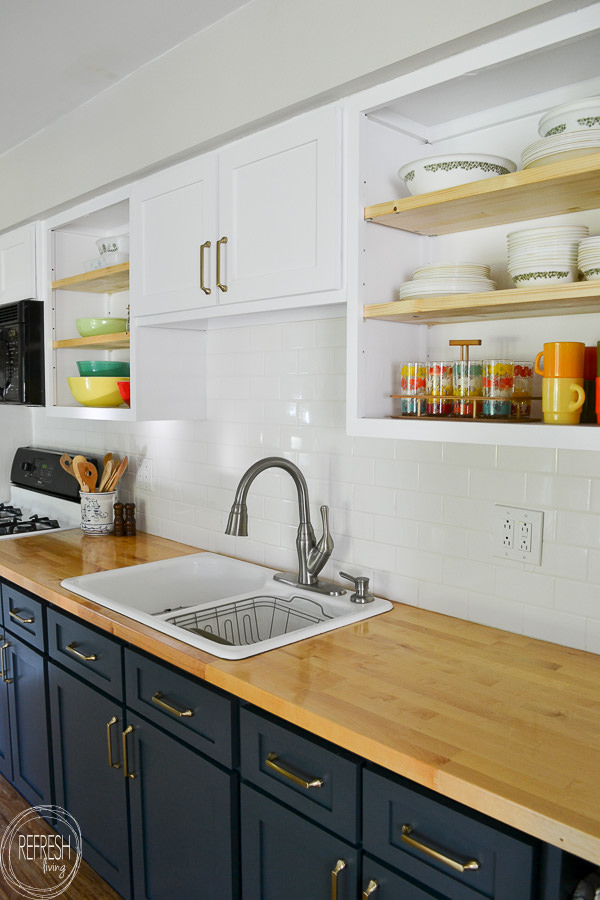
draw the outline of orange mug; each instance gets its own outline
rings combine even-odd
[[[583,378],[584,372],[585,343],[579,342],[569,342],[552,342],[544,343],[544,349],[537,354],[535,361],[535,372],[545,377]],[[543,368],[540,367],[540,361],[543,356]]]
[[[583,386],[583,379],[552,377],[544,377],[542,383],[542,407],[544,422],[548,424],[559,424],[570,425],[579,424],[581,412],[585,399],[585,392]]]

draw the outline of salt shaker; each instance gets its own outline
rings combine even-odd
[[[133,536],[136,534],[135,505],[134,503],[125,503],[125,519],[124,526],[125,536]]]
[[[123,513],[124,508],[122,503],[116,502],[113,507],[114,513],[114,528],[113,532],[116,537],[124,536],[125,532],[125,525]]]

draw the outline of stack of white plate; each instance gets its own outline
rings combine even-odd
[[[578,267],[585,280],[600,280],[600,236],[592,236],[582,239],[578,249]]]
[[[521,157],[522,170],[600,152],[600,127],[588,131],[570,132],[555,134],[532,143],[523,150]]]
[[[508,233],[508,271],[517,286],[522,287],[571,282],[578,280],[578,271],[577,258],[579,242],[589,234],[588,226],[569,225],[540,227]]]
[[[490,266],[472,263],[450,263],[421,266],[415,270],[413,280],[403,283],[399,290],[399,299],[442,296],[449,294],[458,294],[487,292],[495,289],[495,283],[489,278]]]

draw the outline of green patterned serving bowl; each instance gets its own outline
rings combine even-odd
[[[401,167],[398,172],[399,178],[404,182],[410,193],[414,195],[435,191],[514,172],[517,168],[514,162],[504,157],[474,153],[436,155],[413,161]]]

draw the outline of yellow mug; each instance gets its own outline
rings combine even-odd
[[[583,387],[583,379],[556,377],[543,377],[542,382],[542,407],[544,422],[548,424],[563,424],[570,425],[579,423],[582,407],[585,400],[585,393]]]

